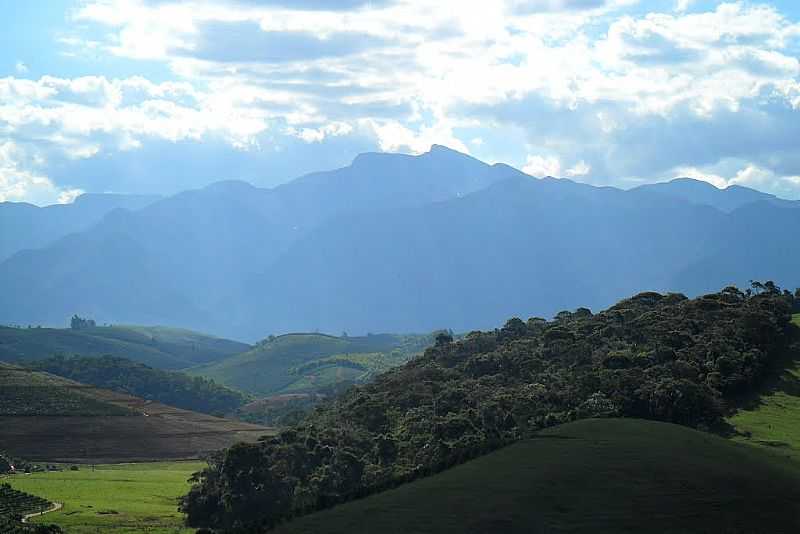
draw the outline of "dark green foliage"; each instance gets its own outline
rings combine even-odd
[[[212,461],[182,504],[190,525],[229,529],[251,525],[268,526],[282,520],[439,471],[526,436],[536,430],[585,417],[616,416],[648,418],[698,427],[717,425],[725,412],[725,402],[754,386],[772,357],[784,350],[789,340],[791,301],[779,291],[768,288],[756,295],[747,295],[732,287],[721,292],[691,300],[677,294],[642,293],[593,316],[588,310],[562,313],[552,322],[512,319],[501,329],[490,332],[473,332],[456,342],[442,340],[419,357],[378,377],[373,383],[350,390],[334,402],[315,411],[301,423],[257,445],[244,445]]]
[[[70,328],[73,330],[80,330],[92,328],[96,327],[96,322],[92,319],[80,318],[77,314],[72,316],[70,323]]]
[[[58,534],[62,532],[59,527],[51,525],[25,525],[20,521],[24,515],[43,511],[49,509],[53,504],[45,499],[19,491],[15,490],[8,484],[0,484],[0,531],[4,534]]]
[[[122,358],[107,356],[99,358],[77,357],[67,358],[59,356],[50,359],[29,363],[27,367],[39,371],[44,371],[83,383],[128,394],[149,400],[153,400],[175,407],[212,414],[226,414],[234,411],[245,403],[248,399],[244,394],[216,384],[211,380],[200,377],[191,377],[181,373],[159,370]]]

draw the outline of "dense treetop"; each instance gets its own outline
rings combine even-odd
[[[772,359],[794,345],[795,328],[791,323],[793,297],[769,283],[744,293],[733,287],[691,300],[680,294],[641,293],[595,315],[586,308],[558,314],[553,321],[511,319],[499,330],[470,333],[456,343],[444,335],[424,355],[378,377],[373,383],[353,388],[333,403],[318,409],[299,424],[257,445],[237,445],[211,460],[182,504],[191,525],[233,530],[268,526],[285,519],[435,472],[552,425],[587,417],[619,416],[647,418],[703,428],[717,426],[738,395],[753,388]]]

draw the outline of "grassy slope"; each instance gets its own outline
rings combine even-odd
[[[112,465],[100,465],[94,470],[83,465],[79,471],[64,471],[12,476],[3,480],[17,489],[55,501],[64,503],[63,509],[34,520],[36,522],[57,524],[71,534],[84,534],[100,532],[113,532],[118,534],[147,532],[161,534],[194,531],[182,527],[182,515],[177,512],[177,499],[188,491],[189,485],[186,481],[192,473],[202,468],[203,464],[198,462],[166,462],[155,463]]]
[[[208,365],[199,366],[187,371],[191,374],[205,376],[227,386],[258,395],[269,395],[287,391],[295,392],[312,390],[334,384],[338,379],[349,380],[357,378],[371,370],[354,373],[352,369],[332,364],[298,374],[295,368],[316,360],[340,355],[349,359],[358,359],[360,355],[370,355],[374,358],[376,353],[387,353],[386,359],[403,363],[414,354],[423,350],[429,342],[429,336],[406,336],[385,334],[360,337],[338,337],[321,334],[287,334],[255,347],[251,350]],[[388,355],[393,350],[399,351],[405,358]]]
[[[800,460],[800,360],[787,360],[776,375],[768,378],[764,392],[759,396],[749,399],[746,403],[746,407],[728,420],[744,436],[738,436],[734,439],[759,446],[769,447]],[[794,316],[794,323],[800,327],[800,314]]]
[[[125,407],[117,405],[91,395],[91,389],[87,389],[72,381],[46,373],[33,372],[0,362],[0,416],[133,416],[137,414]]]
[[[521,442],[436,475],[385,492],[295,520],[276,530],[281,534],[313,532],[320,534],[503,532],[710,532],[800,532],[800,465],[773,454],[679,426],[639,420],[594,419],[576,422],[542,432],[539,438]]]
[[[46,358],[58,354],[92,356],[110,355],[124,357],[158,368],[177,369],[217,360],[248,350],[250,346],[239,342],[217,338],[192,331],[162,327],[122,326],[110,326],[80,330],[41,328],[18,328],[0,327],[0,361],[17,362]]]

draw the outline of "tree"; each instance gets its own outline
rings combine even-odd
[[[447,331],[442,331],[437,334],[435,338],[435,342],[436,346],[440,346],[447,345],[453,342],[453,336]]]
[[[92,319],[86,319],[79,316],[76,314],[71,318],[70,325],[71,329],[76,330],[91,328],[96,327],[96,322]]]

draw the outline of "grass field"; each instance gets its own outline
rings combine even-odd
[[[778,452],[789,455],[800,461],[800,357],[796,354],[790,354],[773,374],[767,378],[762,394],[746,400],[744,409],[739,410],[729,421],[742,435],[735,437],[736,440],[759,446],[771,448]],[[794,316],[794,323],[800,327],[800,314]]]
[[[200,462],[164,462],[154,463],[111,465],[99,465],[94,470],[82,465],[79,471],[66,471],[16,475],[2,479],[16,489],[54,501],[63,503],[63,508],[59,511],[47,514],[31,521],[59,525],[69,534],[86,534],[107,533],[122,534],[145,533],[158,534],[189,533],[195,530],[183,528],[182,516],[177,510],[177,499],[188,491],[189,487],[187,480],[192,473],[202,468],[204,464]]]
[[[615,532],[800,533],[800,465],[767,451],[674,425],[637,420],[591,419],[565,425],[545,431],[538,438],[521,442],[436,475],[363,499],[298,519],[279,528],[277,533],[356,534],[403,534],[429,532],[446,533]]]

